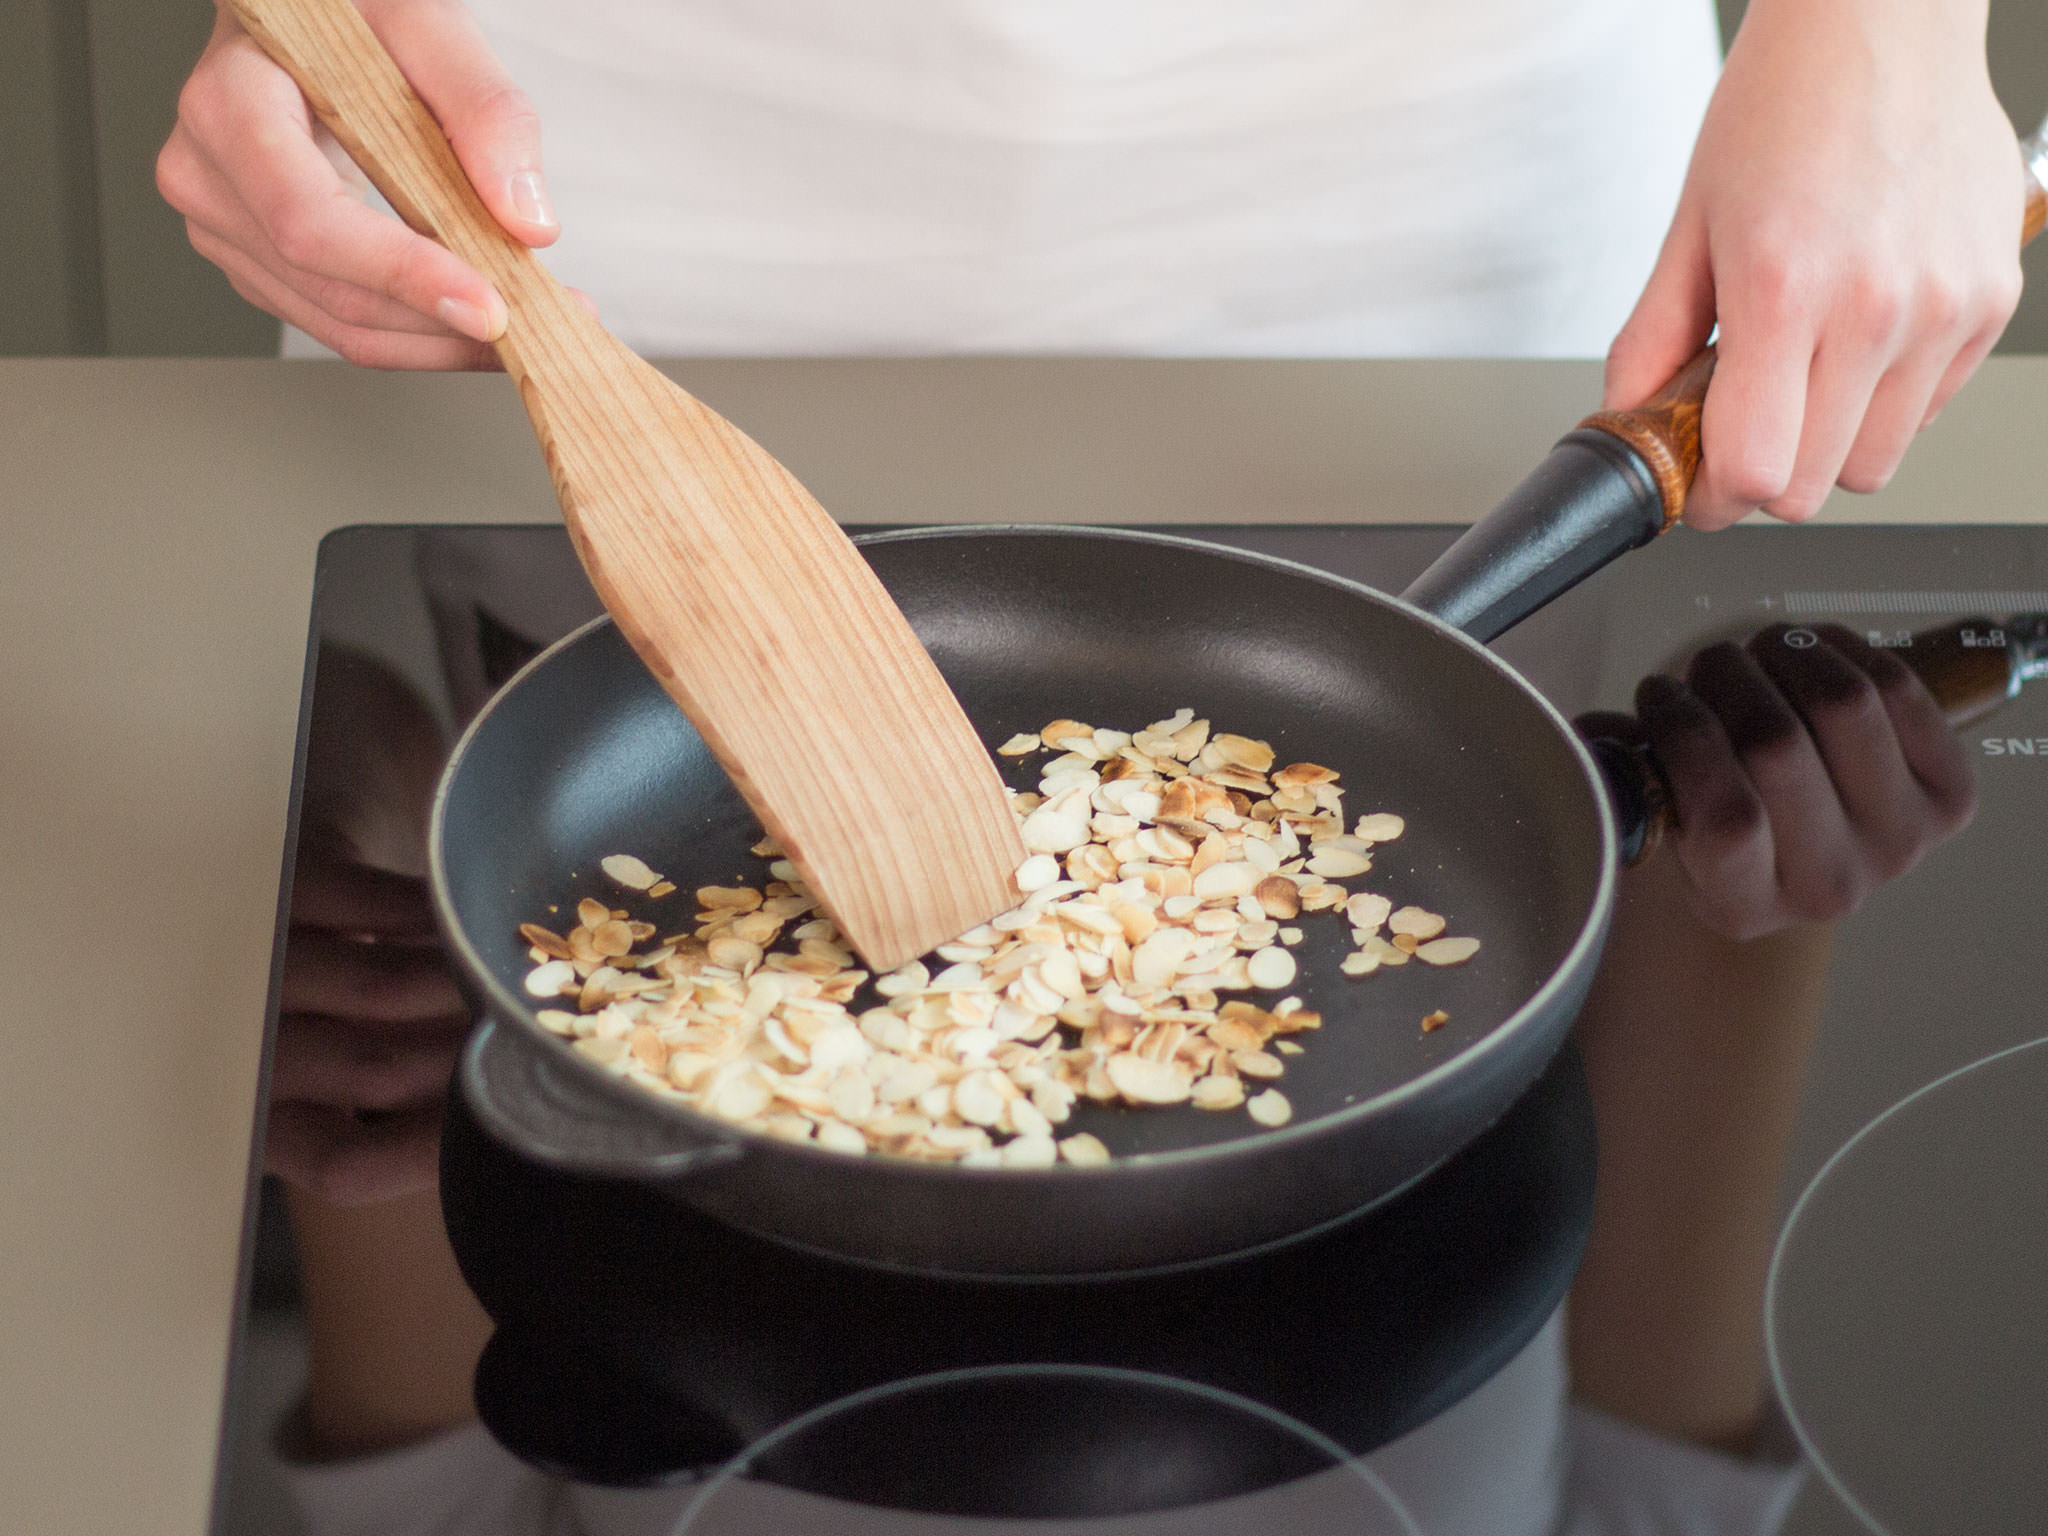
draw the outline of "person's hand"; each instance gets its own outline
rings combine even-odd
[[[1703,530],[1724,527],[1757,508],[1794,523],[1812,516],[1834,484],[1865,493],[1885,486],[1913,438],[1970,376],[2006,325],[2019,297],[2023,174],[2013,131],[1990,89],[1985,56],[1986,0],[1752,0],[1705,118],[1674,221],[1647,287],[1608,355],[1606,407],[1630,409],[1650,396],[1720,328],[1718,366],[1704,403],[1701,468],[1684,519]]]
[[[430,1187],[435,1183],[441,1118],[454,1060],[471,1021],[435,934],[423,881],[370,867],[340,838],[315,833],[304,840],[294,875],[265,1150],[265,1169],[338,1205],[363,1204]]]
[[[1969,758],[1932,697],[1904,662],[1837,625],[1815,626],[1820,643],[1799,649],[1785,644],[1786,625],[1763,630],[1745,646],[1717,643],[1694,656],[1683,682],[1661,674],[1646,677],[1636,691],[1637,716],[1585,715],[1575,722],[1583,734],[1648,743],[1672,791],[1674,824],[1656,858],[1675,857],[1686,873],[1691,907],[1702,922],[1727,938],[1745,941],[1796,924],[1837,919],[1850,913],[1878,886],[1905,873],[1929,850],[1965,827],[1975,812],[1976,794]]]
[[[184,217],[193,247],[220,267],[243,298],[301,329],[352,362],[379,368],[450,369],[495,366],[489,343],[505,330],[505,302],[486,279],[444,248],[362,201],[329,154],[330,144],[296,85],[223,8],[211,39],[180,96],[177,123],[157,161],[157,184],[164,198]],[[494,59],[469,15],[455,0],[359,0],[363,15],[442,126],[483,203],[506,230],[530,246],[547,246],[559,232],[541,177],[537,114]]]

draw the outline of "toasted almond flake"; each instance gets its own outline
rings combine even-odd
[[[1284,1066],[1278,1058],[1262,1050],[1243,1050],[1232,1053],[1231,1064],[1244,1076],[1262,1079],[1280,1078],[1284,1071]]]
[[[912,961],[899,968],[880,977],[875,984],[875,990],[878,995],[891,998],[922,991],[929,985],[930,972],[920,961]]]
[[[524,978],[524,986],[529,995],[539,998],[555,997],[568,992],[580,991],[574,967],[568,960],[557,959],[548,961],[537,967]]]
[[[1217,762],[1263,774],[1274,762],[1274,753],[1267,743],[1238,735],[1219,733],[1211,738],[1205,750],[1216,758]]]
[[[982,1150],[990,1145],[987,1131],[976,1125],[955,1126],[935,1123],[923,1136],[934,1147],[940,1150],[961,1153]]]
[[[675,883],[664,879],[658,881],[649,888],[647,894],[654,899],[664,898],[674,893],[678,888]]]
[[[1429,1033],[1434,1031],[1450,1021],[1450,1015],[1442,1010],[1436,1010],[1425,1016],[1421,1022],[1421,1029],[1423,1033]]]
[[[686,1092],[693,1091],[720,1063],[716,1056],[693,1050],[672,1050],[667,1060],[666,1071],[670,1082],[677,1088]]]
[[[1469,960],[1480,949],[1480,940],[1469,937],[1443,937],[1424,943],[1415,952],[1416,958],[1437,966],[1457,965]]]
[[[592,932],[591,944],[597,954],[606,958],[616,958],[630,953],[634,938],[628,924],[614,919],[598,925]]]
[[[566,940],[538,924],[526,923],[520,925],[518,932],[529,944],[549,958],[568,960],[574,956]]]
[[[1242,1082],[1233,1076],[1218,1075],[1213,1073],[1196,1080],[1191,1089],[1191,1101],[1196,1107],[1208,1110],[1229,1110],[1239,1106],[1245,1102],[1245,1092]]]
[[[1119,1094],[1135,1103],[1164,1104],[1182,1102],[1188,1098],[1192,1082],[1192,1072],[1184,1063],[1177,1061],[1159,1061],[1126,1052],[1111,1057],[1105,1064],[1109,1080]]]
[[[1420,940],[1431,939],[1442,933],[1445,926],[1445,917],[1417,906],[1410,905],[1394,910],[1387,919],[1387,927],[1394,935],[1408,935]]]
[[[1340,969],[1344,975],[1355,978],[1370,974],[1378,969],[1382,962],[1378,955],[1368,950],[1360,950],[1346,956],[1340,963]]]
[[[1060,810],[1056,805],[1048,804],[1030,813],[1019,829],[1027,852],[1035,854],[1064,854],[1088,841],[1089,829],[1085,817]]]
[[[1239,897],[1253,890],[1263,882],[1261,872],[1250,862],[1232,861],[1214,865],[1193,876],[1192,894],[1203,901],[1223,900],[1234,904]]]
[[[1110,1162],[1110,1155],[1106,1146],[1094,1135],[1084,1132],[1061,1139],[1057,1144],[1060,1156],[1068,1162],[1076,1166],[1100,1166]]]
[[[1242,949],[1255,950],[1269,946],[1281,938],[1284,931],[1279,924],[1269,919],[1261,919],[1257,921],[1240,923],[1236,928],[1235,943]]]
[[[745,974],[759,965],[763,957],[762,947],[758,944],[735,937],[713,939],[707,946],[707,955],[713,965]]]
[[[1399,966],[1407,964],[1410,957],[1407,952],[1375,934],[1368,937],[1360,950],[1374,956],[1380,964],[1387,966]]]
[[[773,1100],[772,1089],[754,1063],[742,1061],[719,1069],[705,1090],[711,1112],[727,1120],[747,1120],[765,1111]]]
[[[1246,1110],[1256,1122],[1269,1128],[1284,1125],[1292,1118],[1292,1107],[1290,1101],[1278,1089],[1268,1089],[1248,1100]]]
[[[1078,1095],[1071,1086],[1059,1080],[1048,1078],[1032,1087],[1030,1095],[1032,1103],[1051,1125],[1064,1123],[1070,1116]]]
[[[1035,1168],[1053,1166],[1058,1160],[1058,1149],[1050,1133],[1039,1135],[1021,1135],[1004,1145],[1000,1150],[1002,1167]]]
[[[833,1075],[826,1093],[833,1115],[856,1127],[873,1115],[876,1107],[875,1086],[858,1066],[846,1066]]]
[[[1051,1123],[1029,1098],[1019,1098],[1007,1102],[1006,1109],[1009,1128],[1022,1137],[1044,1137],[1050,1145]]]
[[[1282,920],[1294,918],[1301,909],[1300,891],[1294,881],[1278,874],[1268,874],[1257,882],[1251,893],[1268,917]]]
[[[1305,912],[1325,911],[1343,905],[1348,898],[1348,893],[1343,887],[1313,880],[1299,890],[1301,910]]]
[[[623,1038],[601,1038],[593,1036],[579,1039],[574,1042],[575,1049],[600,1065],[608,1067],[622,1067],[627,1059],[628,1048]]]
[[[951,1106],[963,1121],[982,1126],[994,1126],[1003,1119],[1007,1102],[988,1071],[975,1071],[964,1076],[951,1089]]]
[[[1331,879],[1336,879],[1360,876],[1370,871],[1373,863],[1368,855],[1342,848],[1321,848],[1312,851],[1307,863],[1309,873]]]
[[[1363,840],[1373,843],[1389,842],[1400,838],[1405,830],[1405,820],[1395,813],[1379,812],[1361,816],[1354,827],[1354,835]]]
[[[1040,737],[1032,733],[1019,733],[1011,736],[996,750],[999,755],[1010,756],[1024,756],[1038,750],[1041,744]]]
[[[1247,961],[1247,973],[1252,985],[1261,990],[1280,990],[1291,984],[1296,977],[1297,965],[1293,955],[1283,948],[1270,946],[1253,954]]]
[[[864,1155],[868,1150],[867,1137],[854,1127],[837,1121],[828,1120],[818,1123],[814,1143],[825,1150],[844,1155]]]
[[[646,891],[663,878],[641,859],[631,854],[611,854],[600,859],[600,867],[607,876],[619,884],[635,890]]]
[[[698,888],[694,894],[699,906],[709,911],[730,909],[741,912],[754,910],[762,905],[762,893],[749,887],[723,887],[710,885]]]

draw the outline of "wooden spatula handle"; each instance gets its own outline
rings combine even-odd
[[[498,286],[519,325],[529,330],[575,308],[575,301],[523,244],[503,230],[478,198],[442,129],[353,4],[331,0],[227,0],[231,11],[265,51],[293,77],[315,113],[409,226],[439,242]]]
[[[631,645],[686,714],[845,937],[874,968],[890,969],[1014,904],[1023,849],[1001,780],[974,728],[900,610],[824,508],[771,455],[612,338],[482,206],[439,126],[349,0],[227,0],[261,46],[293,76],[317,113],[405,219],[496,283],[510,314],[497,349],[533,423],[575,547],[594,588]]]

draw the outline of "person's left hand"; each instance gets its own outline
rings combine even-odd
[[[344,837],[311,827],[303,834],[293,881],[265,1149],[265,1169],[337,1206],[383,1201],[435,1185],[446,1087],[471,1020],[434,929],[425,882],[367,865]]]
[[[1649,283],[1608,354],[1605,406],[1632,409],[1662,386],[1720,327],[1718,367],[1704,402],[1701,467],[1684,515],[1692,527],[1718,529],[1759,508],[1787,522],[1810,518],[1834,484],[1865,493],[1885,486],[1913,438],[1970,376],[2001,333],[2019,298],[2023,171],[2012,128],[1991,90],[1985,58],[1986,0],[1752,0],[1705,118],[1675,218]]]

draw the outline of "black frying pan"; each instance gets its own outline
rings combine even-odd
[[[460,1087],[487,1131],[527,1154],[567,1168],[643,1179],[726,1221],[803,1246],[868,1262],[957,1273],[1051,1275],[1130,1270],[1204,1259],[1288,1238],[1388,1197],[1467,1143],[1505,1110],[1546,1065],[1582,1002],[1609,919],[1618,837],[1595,761],[1541,696],[1468,635],[1397,600],[1288,562],[1156,535],[1052,527],[910,531],[865,540],[863,548],[990,744],[1063,715],[1132,729],[1186,704],[1223,726],[1341,770],[1351,811],[1398,810],[1410,830],[1379,853],[1369,887],[1440,911],[1486,946],[1472,964],[1448,971],[1415,964],[1353,982],[1337,972],[1348,932],[1338,918],[1309,914],[1297,992],[1327,1020],[1284,1077],[1295,1123],[1267,1132],[1239,1112],[1081,1105],[1068,1128],[1097,1133],[1118,1157],[1104,1169],[968,1170],[876,1156],[854,1159],[741,1131],[614,1079],[538,1027],[519,983],[530,963],[516,929],[588,894],[616,896],[595,865],[608,852],[637,852],[683,888],[758,876],[755,824],[706,749],[606,620],[591,624],[537,658],[477,717],[448,768],[436,805],[431,856],[440,916],[488,1023],[464,1056]],[[1451,1023],[1425,1035],[1419,1021],[1438,1008]]]
[[[1406,602],[1292,563],[1163,536],[1081,529],[1001,528],[914,531],[866,539],[863,549],[989,745],[1063,717],[1133,729],[1185,705],[1225,727],[1341,771],[1350,811],[1396,810],[1410,830],[1378,853],[1371,888],[1442,913],[1485,945],[1476,961],[1452,971],[1411,964],[1354,983],[1338,972],[1347,931],[1337,919],[1306,920],[1296,992],[1327,1021],[1283,1079],[1295,1120],[1270,1132],[1236,1112],[1080,1105],[1067,1131],[1093,1131],[1116,1156],[1107,1167],[985,1170],[838,1154],[739,1130],[616,1079],[540,1028],[520,986],[528,961],[517,927],[611,890],[596,869],[604,854],[637,853],[684,890],[753,876],[755,825],[718,765],[608,622],[598,621],[535,658],[472,723],[442,779],[429,837],[436,910],[485,1024],[464,1051],[459,1087],[484,1130],[525,1155],[569,1170],[646,1180],[726,1222],[833,1256],[910,1269],[980,1275],[1071,1276],[1193,1263],[1296,1237],[1389,1197],[1468,1143],[1533,1083],[1564,1037],[1588,989],[1609,919],[1618,857],[1640,842],[1651,776],[1622,748],[1594,757],[1546,700],[1480,644],[1676,519],[1698,460],[1698,411],[1714,361],[1707,351],[1640,411],[1593,416],[1410,588]],[[1450,1023],[1425,1034],[1422,1017],[1441,1009]]]

